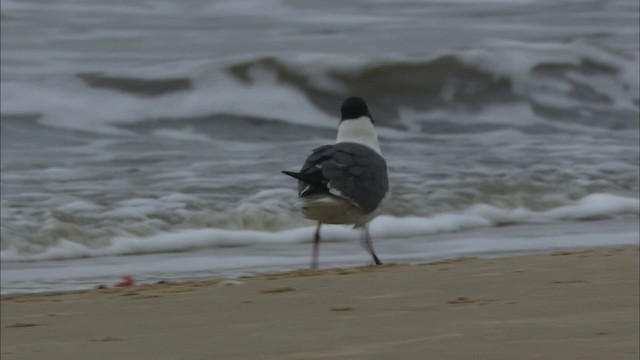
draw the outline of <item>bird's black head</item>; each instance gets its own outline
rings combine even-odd
[[[343,103],[341,107],[341,121],[346,120],[359,118],[363,116],[369,117],[373,124],[373,119],[368,109],[366,102],[362,98],[353,96],[346,99]]]

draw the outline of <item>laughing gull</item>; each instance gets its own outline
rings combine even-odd
[[[363,229],[363,245],[370,253],[376,265],[382,264],[374,251],[367,224],[371,220],[378,214],[380,204],[389,191],[388,177],[385,159],[382,157],[372,117],[364,100],[358,97],[348,97],[341,106],[341,114],[336,143],[332,145],[325,145],[314,149],[298,173],[286,171],[282,172],[297,179],[299,200],[297,205],[304,217],[318,221],[314,236],[311,267],[316,268],[318,264],[318,249],[320,241],[320,229],[322,224],[346,224]]]

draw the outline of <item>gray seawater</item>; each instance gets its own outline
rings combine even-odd
[[[371,231],[390,258],[420,260],[402,252],[420,253],[420,239],[438,234],[445,237],[467,229],[488,229],[499,235],[502,228],[529,226],[548,236],[549,223],[574,229],[626,229],[621,243],[632,243],[638,219],[639,171],[639,6],[637,1],[512,1],[479,3],[472,1],[374,1],[330,2],[258,1],[6,1],[1,6],[1,235],[3,292],[67,289],[94,283],[97,276],[131,261],[139,263],[137,269],[167,260],[167,268],[153,267],[158,276],[176,278],[260,267],[274,269],[306,263],[312,223],[301,218],[293,207],[296,185],[279,171],[298,168],[312,148],[334,141],[340,102],[351,94],[366,98],[379,130],[382,149],[389,165],[393,194]],[[471,252],[496,253],[523,248],[496,242],[474,245],[440,252],[429,247],[434,257]],[[357,232],[329,227],[326,240],[339,248],[357,245]],[[554,246],[607,245],[603,242],[564,242]],[[333,255],[336,262],[357,263],[353,257]],[[207,260],[178,261],[184,252]],[[554,247],[550,241],[524,248],[539,249]],[[69,269],[95,277],[80,281]]]

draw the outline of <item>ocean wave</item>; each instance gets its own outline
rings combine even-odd
[[[190,79],[186,78],[143,79],[139,78],[127,77],[110,76],[98,73],[81,73],[76,76],[83,81],[88,86],[92,88],[117,90],[122,92],[146,96],[160,96],[168,93],[191,90],[192,88],[192,83]]]
[[[452,50],[421,56],[392,55],[376,58],[346,55],[315,54],[229,58],[202,63],[176,62],[169,76],[165,66],[108,73],[104,72],[58,75],[39,82],[2,81],[2,115],[37,114],[45,124],[62,128],[114,133],[123,132],[117,125],[163,119],[178,121],[205,116],[228,115],[307,126],[326,127],[333,125],[337,106],[346,95],[355,94],[366,97],[380,125],[402,130],[448,132],[476,132],[508,127],[528,129],[539,121],[549,126],[578,125],[584,128],[637,129],[639,112],[638,52],[621,54],[581,41],[565,43],[524,43],[511,41],[482,44],[472,49]],[[532,115],[523,123],[516,113],[498,119],[490,110],[495,108],[526,107]],[[478,115],[487,114],[471,128],[451,126],[448,116]],[[434,113],[442,124],[434,129]]]
[[[113,256],[185,251],[206,248],[250,247],[292,243],[310,243],[313,226],[305,225],[311,222],[300,222],[296,228],[276,231],[264,231],[244,229],[194,228],[175,230],[166,227],[162,230],[146,236],[136,236],[132,234],[115,236],[98,244],[79,243],[67,235],[53,243],[21,249],[11,245],[4,246],[0,256],[0,260],[10,262],[25,261],[60,260],[87,257]],[[577,201],[543,211],[535,211],[524,208],[501,208],[485,204],[476,204],[465,210],[426,217],[411,216],[399,217],[385,215],[377,217],[371,224],[372,236],[385,239],[396,239],[454,232],[469,229],[531,223],[541,223],[568,220],[590,220],[614,218],[620,216],[637,216],[640,212],[640,201],[636,198],[625,197],[609,194],[592,194]],[[356,241],[359,237],[359,232],[344,226],[325,226],[323,233],[323,241],[334,242]],[[78,203],[67,205],[68,208],[85,210],[95,206],[91,204]],[[146,205],[133,202],[130,206],[142,206]],[[146,208],[139,211],[152,211],[152,208]],[[3,236],[3,243],[7,237],[6,232]]]

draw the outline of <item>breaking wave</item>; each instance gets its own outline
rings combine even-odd
[[[253,206],[245,204],[242,209],[244,225],[236,228],[221,228],[198,226],[171,230],[167,223],[152,218],[153,205],[131,202],[132,209],[120,209],[120,216],[148,218],[144,225],[138,224],[138,232],[121,230],[111,238],[87,238],[98,229],[85,227],[86,234],[70,230],[69,225],[75,221],[70,214],[66,219],[66,230],[59,221],[55,239],[40,235],[40,244],[29,243],[22,241],[11,242],[11,234],[2,233],[3,248],[0,260],[9,262],[24,261],[59,260],[75,258],[174,252],[205,248],[249,247],[263,244],[310,243],[313,228],[308,221],[276,209],[285,207],[271,200],[269,210],[265,210],[266,205],[262,204],[262,211]],[[409,217],[380,216],[370,223],[372,235],[377,238],[395,239],[461,231],[467,229],[501,226],[515,224],[540,223],[567,220],[573,221],[616,218],[623,216],[637,216],[640,212],[640,203],[639,199],[607,194],[593,194],[576,201],[543,211],[535,211],[525,208],[501,208],[485,204],[476,204],[463,211],[444,213],[428,217],[413,216]],[[359,233],[344,226],[325,226],[323,240],[333,242],[357,241]],[[67,209],[69,214],[74,211],[78,214],[88,209],[90,204],[68,204]],[[297,219],[297,223],[281,223],[286,219]],[[256,220],[251,224],[246,224],[251,219]],[[144,226],[156,228],[144,230]]]
[[[596,129],[637,129],[639,112],[638,53],[618,53],[580,41],[565,43],[523,43],[510,41],[489,43],[469,50],[454,50],[426,56],[389,56],[371,59],[358,56],[308,54],[302,55],[246,57],[204,62],[175,62],[171,76],[167,78],[167,65],[139,68],[117,73],[84,73],[51,77],[39,82],[24,83],[17,80],[2,82],[2,116],[27,114],[39,117],[41,123],[51,126],[95,132],[123,132],[119,125],[165,119],[180,121],[199,117],[234,116],[306,126],[327,127],[334,126],[337,106],[345,95],[357,94],[367,99],[381,125],[402,130],[442,133],[474,132],[506,127],[534,131],[542,127]],[[524,110],[500,112],[503,108]]]

